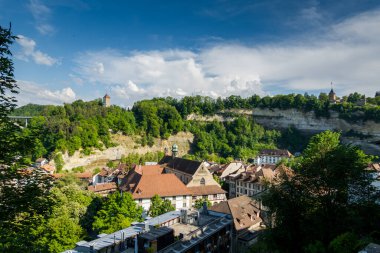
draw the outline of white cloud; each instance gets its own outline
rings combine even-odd
[[[45,104],[61,104],[67,102],[72,102],[75,100],[76,96],[75,92],[73,91],[71,87],[66,87],[62,89],[55,90],[51,90],[46,88],[41,85],[34,82],[26,81],[22,80],[18,80],[17,82],[20,89],[20,93],[16,96],[18,100],[18,106],[24,105],[28,103]]]
[[[53,33],[55,29],[52,25],[48,23],[48,20],[51,14],[51,10],[39,0],[30,0],[30,2],[28,6],[35,21],[36,28],[40,33],[44,35]]]
[[[35,49],[36,47],[36,42],[32,39],[29,38],[22,35],[18,35],[18,39],[16,41],[21,47],[22,51],[17,57],[22,60],[28,61],[31,57],[36,64],[51,66],[58,62],[57,61],[57,60],[47,54]]]
[[[124,98],[128,96],[130,104],[139,99],[170,95],[176,97],[195,94],[209,95],[215,97],[233,94],[245,96],[249,96],[255,93],[261,95],[268,93],[295,92],[318,92],[329,88],[330,81],[334,82],[337,93],[345,94],[356,91],[373,96],[379,86],[380,74],[380,28],[380,11],[372,11],[345,20],[326,29],[327,33],[315,35],[309,37],[293,38],[287,42],[255,46],[245,46],[238,44],[220,44],[194,52],[187,50],[140,51],[124,54],[114,50],[104,50],[97,52],[88,52],[81,55],[77,60],[77,75],[84,80],[89,82],[98,83],[112,87],[114,95]],[[315,20],[319,19],[315,9],[304,11]]]

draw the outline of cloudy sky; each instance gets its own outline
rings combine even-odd
[[[258,0],[254,1],[232,0],[197,0],[189,1],[167,0],[108,1],[94,0],[0,0],[0,25],[7,28],[11,21],[13,33],[19,36],[12,48],[15,66],[15,74],[20,88],[19,103],[61,104],[79,99],[90,100],[101,97],[106,93],[110,94],[112,103],[129,107],[137,100],[159,96],[179,97],[198,94],[215,97],[232,95],[249,96],[253,94],[270,95],[285,93],[317,93],[329,91],[331,80],[339,96],[356,91],[372,97],[380,87],[380,0],[361,0],[329,1],[307,0]]]

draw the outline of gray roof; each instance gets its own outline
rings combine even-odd
[[[155,217],[144,222],[137,223],[129,227],[110,234],[104,236],[100,238],[87,242],[83,241],[79,242],[73,252],[83,252],[80,250],[89,249],[92,245],[95,250],[99,250],[113,245],[115,242],[118,243],[124,239],[135,236],[144,230],[146,224],[149,226],[155,226],[166,222],[179,217],[180,215],[180,211],[172,211],[159,216]],[[71,251],[66,251],[68,253]]]
[[[173,158],[168,161],[167,162],[168,158],[166,158],[167,163],[166,166],[172,169],[174,169],[183,172],[187,174],[193,175],[198,169],[201,166],[202,162],[196,161],[180,158],[175,157],[173,160]],[[165,158],[164,156],[163,161]]]

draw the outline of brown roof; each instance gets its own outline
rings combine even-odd
[[[135,169],[134,170],[141,175],[155,175],[162,174],[164,170],[164,168],[159,165],[136,165]]]
[[[292,155],[288,150],[276,149],[264,149],[262,150],[261,150],[259,154],[261,155],[265,155],[280,156],[284,156],[291,157]]]
[[[226,192],[220,186],[214,185],[205,185],[207,186],[203,186],[189,187],[188,188],[192,193],[192,195],[196,196],[200,196],[216,194],[225,194]]]
[[[88,186],[88,190],[96,193],[106,191],[114,191],[118,188],[117,187],[115,182],[111,182],[109,183],[105,183],[94,185]]]
[[[151,198],[156,194],[162,197],[168,196],[172,196],[191,195],[191,191],[173,174],[165,174],[147,175],[143,174],[138,181],[139,182],[133,183],[131,182],[130,186],[132,194],[134,199]]]
[[[78,178],[83,179],[91,179],[92,177],[92,173],[90,172],[85,172],[81,173],[71,173]],[[66,175],[70,175],[69,174],[63,173],[56,173],[52,175],[54,176],[52,177],[59,178],[60,178]]]
[[[106,177],[110,175],[111,173],[112,175],[112,170],[109,168],[102,168],[102,169],[98,174],[99,176]]]
[[[177,170],[183,172],[187,174],[193,175],[201,165],[203,163],[202,162],[190,160],[182,158],[178,158],[178,157],[173,158],[169,156],[165,156],[159,163],[160,164],[166,164],[166,167]]]
[[[55,167],[48,164],[44,164],[44,165],[40,167],[47,172],[51,172],[55,170]]]
[[[240,196],[220,203],[212,206],[209,209],[213,211],[230,214],[232,215],[234,222],[235,229],[238,231],[241,230],[246,229],[262,221],[262,220],[259,216],[261,211],[255,206],[255,202],[248,196]]]

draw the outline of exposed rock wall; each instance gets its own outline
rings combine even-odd
[[[188,153],[192,142],[194,137],[191,133],[180,132],[178,134],[171,136],[166,140],[156,139],[154,144],[152,147],[146,146],[142,146],[136,143],[135,139],[131,137],[117,134],[112,136],[113,141],[117,143],[118,146],[109,148],[104,150],[94,150],[91,155],[86,156],[78,151],[75,152],[73,156],[68,156],[68,154],[63,155],[64,162],[65,164],[63,168],[65,170],[70,170],[76,167],[82,166],[88,169],[105,166],[106,163],[110,160],[116,160],[120,159],[123,155],[127,155],[133,153],[144,154],[148,152],[164,151],[165,147],[170,148],[175,142],[179,147],[179,155],[181,156]]]
[[[343,141],[347,143],[351,143],[359,146],[368,153],[378,155],[380,156],[380,124],[372,121],[368,121],[348,122],[343,119],[339,118],[338,112],[330,111],[330,118],[319,117],[318,119],[313,112],[309,112],[305,113],[294,109],[283,110],[275,109],[266,109],[256,108],[252,110],[230,110],[226,112],[242,115],[252,115],[256,122],[268,128],[275,129],[286,129],[293,126],[301,131],[312,133],[316,133],[327,130],[335,130],[342,131],[343,135],[351,130],[360,135],[366,136],[365,138],[355,137],[343,137]],[[189,120],[210,121],[216,120],[223,121],[229,121],[234,118],[228,117],[223,117],[223,112],[215,116],[203,116],[191,114],[188,118]]]

